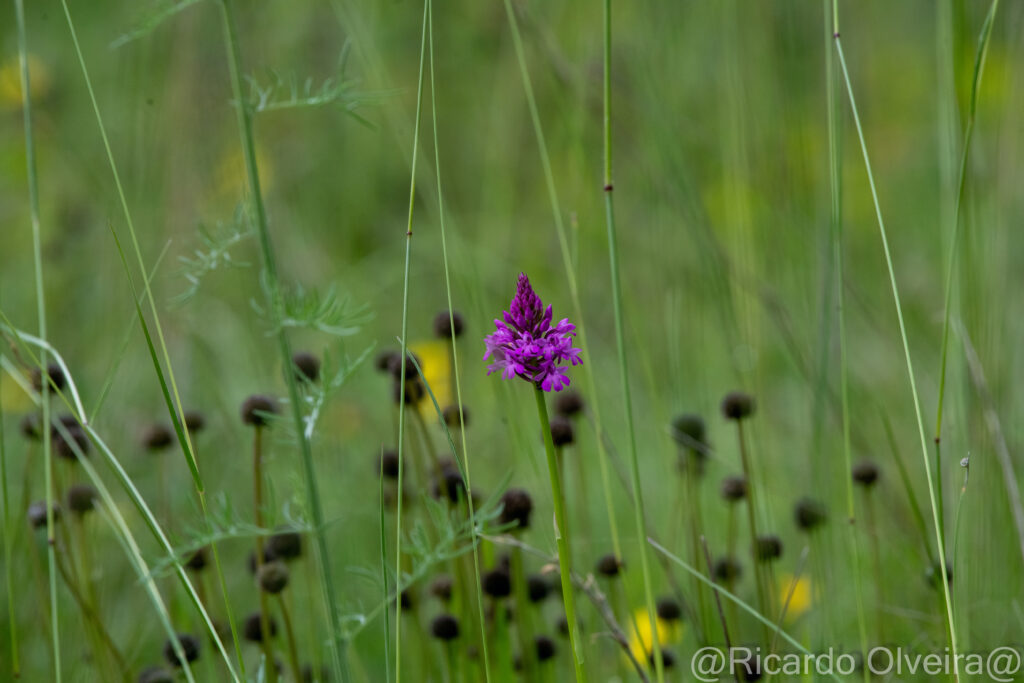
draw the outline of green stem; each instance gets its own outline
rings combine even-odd
[[[569,542],[569,532],[561,483],[559,479],[557,458],[552,438],[544,391],[535,384],[534,391],[544,442],[555,513],[556,529],[555,528],[558,554],[560,579],[576,679],[577,683],[585,683],[582,669],[583,655],[580,645],[579,625],[576,614],[574,593],[572,588]]]
[[[4,424],[5,418],[2,401],[0,401],[0,487],[3,495],[2,516],[5,588],[8,599],[8,623],[10,639],[11,674],[14,679],[20,678],[20,666],[17,624],[13,586],[13,573],[12,550],[14,531],[11,526],[10,507],[10,492],[8,481],[7,455]],[[0,394],[2,394],[2,373],[0,373]]]
[[[531,79],[526,66],[526,59],[517,19],[510,0],[503,0],[511,30],[516,54],[536,140],[538,145],[544,177],[570,293],[574,316],[577,321],[577,337],[583,358],[592,358],[589,348],[573,258],[565,228],[559,199]],[[617,558],[622,559],[621,544],[612,496],[608,463],[611,455],[606,447],[599,397],[592,363],[584,363],[583,370],[590,393],[589,397],[597,441],[599,467],[613,548]]]
[[[15,10],[17,27],[25,143],[26,147],[26,163],[33,248],[34,276],[39,336],[43,340],[47,340],[47,330],[45,296],[43,282],[41,232],[37,173],[33,129],[31,97],[31,82],[28,61],[27,35],[23,0],[15,0]],[[47,538],[48,542],[47,559],[49,574],[49,598],[51,617],[50,637],[53,647],[53,661],[55,681],[60,683],[62,679],[61,652],[59,630],[59,610],[57,596],[56,558],[54,549],[52,467],[53,469],[50,423],[50,410],[47,354],[44,348],[40,355],[39,364],[41,375],[42,418],[41,427],[43,433],[46,506],[47,510]]]
[[[428,0],[424,4],[415,119],[405,246],[400,354],[400,377],[398,435],[398,462],[396,528],[396,553],[395,562],[397,591],[402,585],[402,541],[403,481],[405,452],[406,376],[408,350],[408,310],[412,231],[416,184],[416,169],[418,156],[420,123],[422,110],[427,43],[427,33],[430,4]],[[401,616],[401,600],[398,594],[395,605],[396,614],[395,659],[395,682],[401,683],[401,653],[402,639]]]
[[[604,0],[603,23],[603,121],[604,143],[604,199],[616,338],[623,400],[629,443],[631,484],[634,492],[633,505],[636,531],[639,538],[643,539],[648,536],[644,513],[643,492],[641,484],[631,392],[629,381],[622,306],[622,298],[613,197],[611,113],[611,0]],[[663,683],[665,675],[657,627],[657,617],[646,544],[641,544],[639,551],[645,598],[652,636],[652,646],[657,682]]]
[[[221,4],[230,77],[250,194],[250,200],[255,217],[266,279],[268,306],[284,367],[291,367],[291,346],[282,322],[284,303],[261,188],[256,157],[251,108],[247,104],[243,93],[240,51],[233,6],[235,0],[222,0]],[[342,630],[325,531],[325,522],[310,441],[307,437],[299,386],[293,372],[284,372],[296,437],[299,443],[303,466],[307,501],[313,524],[313,533],[316,543],[316,554],[320,567],[321,590],[327,603],[330,631],[330,649],[335,676],[344,683],[350,680],[346,659],[346,642]]]
[[[838,31],[836,29],[834,42],[844,80],[861,149],[878,224],[897,316],[914,407],[928,488],[940,565],[941,575],[946,576],[947,562],[942,549],[944,545],[941,533],[941,525],[938,515],[938,507],[918,395],[904,317],[889,244],[865,139]],[[943,580],[943,594],[951,655],[954,663],[958,662],[957,637],[949,583]],[[954,665],[954,679],[959,680],[958,667]]]
[[[270,621],[268,602],[266,592],[258,585],[260,574],[264,565],[264,539],[263,535],[264,523],[262,511],[263,507],[262,494],[262,427],[258,425],[254,429],[253,452],[253,496],[254,522],[257,528],[255,564],[257,587],[259,593],[261,644],[265,659],[265,669],[269,683],[275,683],[277,679],[277,671],[273,655],[269,625]]]
[[[833,253],[835,268],[840,356],[840,381],[844,467],[843,476],[845,484],[848,540],[853,562],[854,590],[857,608],[857,620],[861,651],[867,653],[867,626],[864,606],[860,551],[855,522],[856,518],[852,476],[852,458],[849,392],[848,352],[845,311],[842,209],[841,202],[841,154],[839,131],[839,102],[840,93],[835,77],[835,66],[832,52],[826,44],[826,76],[829,143],[831,208],[830,213]],[[831,16],[832,20],[832,35],[838,36],[838,20],[836,0],[833,0]],[[825,0],[826,42],[828,39],[829,0]],[[865,683],[869,680],[870,672],[866,666],[863,673]]]
[[[278,594],[279,603],[286,634],[289,656],[293,677],[296,682],[302,680],[301,675],[302,674],[300,665],[296,640],[289,609],[283,594]]]
[[[533,627],[531,609],[523,564],[522,552],[520,546],[512,546],[511,551],[511,570],[514,587],[516,611],[515,620],[518,632],[523,674],[527,680],[534,680],[537,665],[536,652],[533,640]]]
[[[736,420],[740,454],[743,471],[747,482],[747,498],[746,503],[750,536],[752,565],[754,570],[754,577],[759,610],[766,615],[770,614],[766,599],[762,564],[758,556],[758,532],[756,522],[756,511],[755,486],[744,434],[742,419]],[[766,629],[766,645],[771,633]]]

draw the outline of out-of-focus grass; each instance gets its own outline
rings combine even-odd
[[[844,489],[837,344],[830,270],[828,159],[821,18],[818,4],[730,2],[614,5],[613,82],[617,221],[645,502],[656,534],[667,535],[679,492],[668,420],[682,410],[704,413],[716,453],[708,468],[705,504],[712,552],[722,551],[725,521],[714,490],[721,477],[739,470],[738,454],[716,406],[727,389],[745,388],[760,401],[751,434],[762,493],[762,524],[785,539],[790,571],[802,544],[791,522],[793,501],[808,493],[829,502],[829,628],[842,644],[856,642],[855,609],[841,532]],[[176,268],[203,245],[197,226],[231,222],[245,189],[215,4],[200,2],[135,41],[110,49],[144,11],[133,3],[99,2],[74,10],[147,260],[169,251],[153,283],[184,402],[206,410],[211,424],[197,445],[205,480],[247,510],[245,439],[236,406],[255,390],[284,394],[279,360],[250,299],[260,299],[256,266],[214,269],[182,306],[170,302],[190,285]],[[247,70],[259,84],[284,83],[350,83],[343,104],[265,112],[256,116],[257,153],[283,281],[322,291],[333,285],[376,314],[343,348],[355,356],[368,345],[395,346],[399,329],[405,224],[422,5],[358,1],[304,6],[281,2],[239,10]],[[532,408],[523,387],[484,380],[480,340],[522,269],[563,316],[571,307],[516,59],[501,3],[462,2],[435,8],[437,108],[454,304],[468,319],[461,350],[474,483],[488,492],[506,476],[535,492],[544,521],[550,517]],[[945,498],[956,502],[963,482],[958,460],[971,456],[970,483],[959,515],[954,595],[963,650],[1021,639],[1020,566],[1001,475],[955,333],[962,322],[983,365],[1010,447],[1020,442],[1020,339],[1021,185],[1021,7],[1007,3],[994,26],[969,166],[943,435]],[[136,315],[107,224],[123,220],[64,22],[52,6],[28,6],[50,340],[67,358],[88,406],[117,362],[114,384],[96,423],[145,495],[158,496],[160,467],[137,445],[140,432],[162,409],[141,338],[121,357],[120,342]],[[843,39],[885,215],[926,419],[936,402],[952,188],[942,185],[941,68],[954,68],[956,129],[964,116],[975,43],[987,6],[950,2],[951,47],[937,50],[935,2],[842,5]],[[927,562],[878,414],[889,416],[919,499],[927,499],[897,326],[868,189],[850,120],[843,118],[843,192],[847,331],[853,454],[884,463],[879,522],[892,640],[942,639],[940,611],[923,575]],[[627,452],[617,379],[601,193],[601,16],[584,2],[516,4],[554,172],[572,240],[598,392],[619,458]],[[366,367],[328,404],[315,450],[344,612],[370,611],[377,602],[378,531],[374,455],[394,443],[389,388]],[[13,22],[0,22],[0,306],[17,325],[34,321],[31,245]],[[446,305],[433,169],[420,164],[411,266],[410,343],[429,338],[433,316]],[[139,665],[159,658],[160,625],[132,619],[144,597],[127,564],[112,550],[98,585],[114,633]],[[269,464],[278,513],[303,497],[294,448],[278,441]],[[17,595],[25,672],[46,672],[46,648],[25,591]],[[8,380],[2,386],[11,482],[20,482],[27,451],[12,435],[27,402]],[[577,565],[585,567],[611,548],[604,513],[594,504],[588,528],[575,528]],[[243,613],[255,605],[240,543],[225,546],[229,588]],[[199,522],[181,455],[170,466],[179,534]],[[355,641],[372,680],[383,670],[383,646],[372,628]],[[637,547],[624,488],[614,487],[626,549]],[[299,331],[294,346],[339,351],[336,339]],[[259,263],[256,240],[242,239],[229,252],[237,262]],[[549,523],[530,531],[532,544],[554,549]],[[642,601],[639,571],[630,571],[626,588],[634,607]],[[594,436],[585,433],[573,457],[596,458]],[[96,547],[117,548],[109,529],[96,524]],[[15,566],[15,581],[32,584],[28,564]],[[181,595],[171,614],[193,620]],[[813,609],[802,617],[810,633],[822,615]],[[662,573],[654,572],[658,592],[668,590]],[[945,506],[949,531],[956,503]],[[158,549],[141,533],[143,551]]]

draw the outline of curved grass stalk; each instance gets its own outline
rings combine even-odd
[[[604,198],[613,301],[614,324],[624,408],[626,419],[629,447],[631,484],[634,492],[633,499],[634,519],[638,536],[642,539],[648,536],[646,525],[632,402],[632,393],[630,388],[622,306],[622,296],[613,197],[611,112],[611,0],[604,0],[603,23],[604,30],[603,65]],[[645,599],[651,631],[652,651],[657,682],[663,683],[665,675],[657,624],[657,617],[646,544],[641,544],[640,550],[641,568]]]
[[[242,683],[235,671],[230,658],[219,637],[212,621],[185,570],[176,556],[173,548],[152,512],[119,461],[101,437],[85,419],[78,396],[77,388],[72,375],[65,371],[68,386],[74,405],[62,391],[55,393],[73,413],[96,447],[102,453],[160,545],[171,560],[182,584],[198,612],[209,633],[213,635],[219,651],[235,683]],[[48,343],[14,328],[0,310],[0,328],[12,335],[17,343],[31,345],[46,350],[51,357],[62,366],[66,367],[60,354]],[[17,370],[4,355],[0,355],[0,365],[13,375]],[[152,580],[147,568],[144,580]],[[29,383],[21,381],[20,385],[27,390]],[[30,350],[26,349],[27,355],[34,358]]]
[[[530,76],[526,65],[524,48],[516,17],[510,0],[503,0],[512,34],[513,41],[539,153],[568,285],[575,318],[578,322],[576,330],[582,355],[587,358],[592,358],[589,350],[573,257],[564,224],[561,206],[554,180],[554,176]],[[608,462],[610,456],[606,450],[597,384],[593,372],[593,363],[583,363],[587,386],[591,390],[590,398],[597,441],[599,470],[615,556],[622,559],[621,543],[612,498]]]
[[[52,425],[71,448],[102,500],[118,539],[155,607],[161,622],[179,657],[184,661],[184,654],[176,638],[176,633],[170,621],[170,615],[136,541],[112,496],[96,470],[63,424],[55,420]],[[45,350],[63,365],[58,352],[43,341],[7,326],[6,319],[0,327],[13,334],[17,342],[31,344]],[[123,470],[99,435],[84,420],[84,413],[79,413],[74,416],[86,431],[90,438],[105,455],[116,464],[119,474],[123,474]],[[0,356],[0,364],[12,375],[18,371],[5,356]],[[71,374],[65,374],[69,389],[76,397],[78,392]],[[33,392],[28,395],[40,406],[45,397]],[[187,680],[195,682],[186,661],[184,669]],[[63,394],[58,391],[55,395],[59,396],[70,409],[74,410]],[[183,576],[184,571],[179,562],[174,561]],[[149,513],[147,518],[152,519],[151,528],[157,522]],[[132,486],[130,492],[137,496],[138,492]],[[211,632],[216,632],[206,616]],[[28,383],[19,382],[23,388],[28,388]],[[167,550],[173,554],[168,543]],[[139,495],[139,501],[145,506]],[[235,683],[240,683],[236,676]]]
[[[204,487],[198,468],[189,434],[182,424],[184,412],[153,294],[147,283],[144,293],[148,301],[167,372],[166,379],[155,350],[148,326],[144,317],[119,240],[117,245],[132,290],[138,316],[149,347],[151,358],[163,393],[170,418],[189,467],[197,493],[204,522],[208,521],[209,516]],[[136,258],[144,279],[147,272],[140,248],[131,214],[92,83],[70,11],[66,0],[60,0],[77,58],[87,90],[126,222]],[[234,642],[238,664],[242,676],[245,677],[245,666],[235,621],[230,603],[217,547],[211,545],[215,569],[224,599],[226,613]],[[221,646],[220,639],[215,630],[210,630],[216,642]],[[228,662],[229,673],[238,680],[233,666]],[[81,411],[81,419],[86,421],[86,413]],[[111,229],[117,242],[116,233]]]
[[[455,326],[446,232],[446,225],[442,185],[438,131],[434,55],[432,0],[428,0],[428,27],[432,125],[438,210],[446,297],[448,307],[450,328],[452,332],[451,343],[453,373],[455,388],[455,398],[459,411],[459,422],[463,423],[463,406],[457,344],[454,334]],[[480,581],[474,581],[479,623],[481,631],[481,646],[486,683],[490,683],[491,679],[488,645],[485,630],[484,600]],[[461,449],[467,491],[472,492],[469,454],[465,429],[460,427]],[[472,553],[473,557],[474,575],[479,577],[481,570],[478,544],[474,541]],[[472,495],[466,495],[471,528],[475,531],[475,506]],[[458,452],[453,448],[453,455],[458,463]],[[448,429],[442,418],[441,422],[447,433]],[[440,410],[435,401],[435,409]]]
[[[839,34],[834,1],[834,43],[842,72],[861,149],[873,201],[898,320],[902,345],[907,369],[927,481],[941,572],[940,576],[947,576],[947,564],[945,555],[934,480],[929,456],[919,398],[896,276],[888,239],[866,143]],[[956,662],[958,658],[957,636],[949,585],[947,581],[942,582],[949,642],[953,662],[955,679],[959,680]]]
[[[23,0],[15,0],[15,6],[25,142],[26,148],[26,167],[32,235],[35,293],[39,334],[42,339],[47,339],[45,293],[43,283],[41,234],[37,170],[33,129],[31,94],[31,80],[28,62],[27,34]],[[47,545],[47,560],[49,580],[50,626],[55,682],[62,683],[62,670],[59,625],[59,603],[57,597],[57,583],[53,507],[53,467],[52,436],[47,428],[43,433],[44,475],[45,481]],[[42,424],[49,424],[51,412],[49,382],[42,380]],[[40,358],[39,369],[43,378],[47,377],[48,360],[45,351]]]
[[[395,562],[397,582],[401,584],[402,511],[404,460],[406,404],[405,400],[408,347],[407,339],[408,325],[409,280],[410,272],[412,230],[415,200],[416,176],[416,166],[418,157],[420,125],[427,45],[427,35],[430,0],[425,0],[421,36],[421,47],[418,77],[410,182],[409,200],[404,261],[403,290],[400,350],[400,379],[398,445],[398,464],[396,524],[396,553]],[[401,599],[395,599],[395,621],[396,625],[395,646],[395,682],[401,683]]]
[[[310,441],[305,434],[301,395],[294,372],[290,371],[292,354],[286,330],[282,325],[284,305],[260,182],[256,156],[251,110],[242,91],[242,81],[240,50],[232,0],[222,0],[221,5],[229,72],[252,207],[255,216],[267,288],[267,302],[283,365],[296,437],[299,443],[305,477],[307,502],[312,518],[316,543],[316,555],[320,565],[321,590],[327,603],[330,631],[330,649],[335,676],[344,683],[349,681],[346,640],[342,632],[325,533],[324,519]]]
[[[857,612],[858,633],[862,652],[868,652],[868,639],[863,594],[861,553],[857,534],[854,492],[851,474],[852,466],[851,428],[850,420],[848,344],[845,313],[843,232],[841,198],[841,153],[839,131],[839,92],[835,78],[835,64],[828,43],[830,35],[838,35],[838,17],[833,3],[830,26],[829,0],[824,0],[826,75],[827,100],[830,196],[830,217],[835,275],[840,356],[840,382],[845,492],[849,546],[853,561],[854,588]],[[869,667],[865,667],[863,672],[865,683],[870,679]]]
[[[814,657],[813,653],[792,636],[781,628],[779,623],[762,614],[733,593],[721,585],[707,578],[700,572],[662,546],[653,539],[648,538],[646,542],[671,561],[676,564],[713,590],[725,597],[763,624],[775,634],[802,654]],[[828,673],[830,677],[839,683],[843,680],[834,673]]]

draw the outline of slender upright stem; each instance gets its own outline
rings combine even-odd
[[[943,550],[944,545],[933,476],[926,440],[921,410],[900,296],[892,257],[865,139],[839,34],[835,0],[833,4],[834,30],[834,45],[845,84],[865,166],[886,262],[896,312],[917,425],[928,488],[941,573],[945,576],[947,572],[947,563]],[[959,681],[957,637],[949,582],[943,581],[943,596],[945,607],[948,637],[954,669],[953,678]]]
[[[552,438],[544,391],[539,386],[535,386],[534,391],[544,442],[555,513],[556,536],[563,601],[565,609],[575,673],[577,683],[585,683],[582,666],[583,662],[583,655],[580,645],[579,625],[576,614],[574,593],[572,587],[568,524],[555,449]]]
[[[15,10],[17,27],[24,130],[30,214],[33,247],[34,275],[39,337],[45,341],[47,337],[46,308],[43,281],[40,212],[32,115],[30,71],[28,61],[27,34],[23,0],[15,0]],[[42,419],[41,426],[44,449],[45,492],[47,511],[47,559],[49,574],[49,598],[51,618],[50,638],[52,642],[54,675],[56,683],[61,683],[62,675],[57,586],[53,508],[53,467],[50,422],[50,389],[47,370],[48,360],[46,349],[40,351],[39,366],[41,377]]]
[[[641,484],[631,392],[628,373],[628,362],[625,341],[621,286],[613,198],[611,108],[611,0],[604,0],[603,26],[604,30],[603,72],[604,199],[613,301],[613,306],[622,395],[627,426],[630,460],[631,483],[634,493],[633,500],[634,520],[638,537],[643,539],[648,537],[644,512],[643,491]],[[648,558],[648,546],[642,543],[639,550],[646,606],[652,635],[652,646],[657,682],[664,683],[664,666],[657,627],[657,617]]]
[[[755,487],[743,426],[743,419],[736,420],[739,446],[742,466],[747,485],[746,503],[750,536],[752,565],[754,569],[756,590],[759,610],[766,615],[770,614],[766,599],[761,562],[758,557],[758,529],[756,523],[756,508]]]
[[[833,54],[826,43],[826,71],[830,188],[830,209],[831,237],[835,267],[835,283],[839,332],[841,412],[842,417],[843,475],[845,486],[848,542],[853,562],[852,567],[854,590],[857,609],[857,623],[861,650],[867,652],[867,624],[864,607],[860,544],[857,536],[855,507],[852,476],[852,456],[849,393],[848,348],[846,332],[842,209],[841,174],[841,139],[839,133],[839,108],[838,104],[840,93],[836,80]],[[838,20],[834,1],[830,14],[829,0],[825,0],[824,10],[826,42],[829,35],[838,36]],[[866,683],[870,675],[866,666],[863,675]],[[828,26],[830,17],[832,21],[831,33]]]
[[[566,232],[552,166],[548,152],[535,95],[528,69],[522,39],[511,0],[503,0],[511,30],[514,45],[539,151],[546,186],[563,263],[568,283],[574,316],[577,321],[577,336],[583,358],[593,358],[590,354],[572,252]],[[599,470],[613,548],[617,559],[622,557],[621,543],[612,495],[608,463],[611,455],[606,445],[599,396],[592,363],[584,363],[583,368],[587,386],[591,389],[590,402],[597,441]]]
[[[2,510],[3,550],[5,588],[8,599],[8,625],[10,641],[11,674],[14,679],[20,678],[20,664],[16,612],[13,587],[13,572],[12,549],[14,532],[10,523],[10,493],[8,477],[6,442],[5,438],[4,421],[5,417],[2,402],[0,400],[0,489],[3,497]],[[0,395],[2,395],[2,373],[0,373]]]
[[[262,492],[262,437],[263,427],[258,425],[254,428],[253,453],[253,495],[254,521],[257,526],[255,564],[257,584],[264,564],[264,539],[262,533],[264,526]],[[267,681],[274,683],[277,679],[277,672],[273,655],[269,625],[270,621],[268,600],[266,593],[261,586],[257,585],[259,594],[260,614],[261,647],[266,661]]]
[[[291,367],[291,347],[282,321],[284,304],[262,193],[256,157],[251,108],[247,104],[243,93],[240,50],[234,13],[234,0],[222,0],[221,4],[230,77],[247,176],[251,204],[255,219],[260,244],[267,290],[268,306],[284,367]],[[342,630],[326,537],[324,517],[311,446],[306,434],[301,397],[298,384],[293,372],[285,372],[290,407],[303,464],[307,502],[312,519],[317,558],[320,566],[320,579],[330,623],[330,649],[335,675],[344,683],[350,681],[346,658],[346,644]]]
[[[413,214],[415,205],[416,173],[419,145],[419,136],[423,99],[423,91],[427,46],[427,33],[430,2],[426,0],[424,4],[415,118],[405,245],[400,353],[400,376],[398,434],[398,462],[396,528],[396,554],[395,561],[397,586],[402,586],[402,543],[403,481],[405,452],[406,378],[408,347],[408,325],[409,291]],[[395,609],[396,632],[395,637],[395,682],[401,683],[401,652],[402,640],[401,617],[401,600],[399,594],[396,598]]]
[[[283,594],[279,593],[278,598],[286,634],[290,663],[292,670],[292,674],[295,681],[301,681],[301,668],[299,660],[297,645],[292,621],[287,603]]]
[[[519,640],[523,675],[528,680],[534,679],[537,662],[536,653],[533,641],[533,628],[531,608],[523,564],[522,552],[520,546],[513,546],[511,550],[511,571],[515,597],[515,604],[516,608],[515,617]]]

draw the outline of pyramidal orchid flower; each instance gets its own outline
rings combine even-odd
[[[505,380],[518,376],[533,383],[544,391],[560,391],[569,386],[568,367],[582,363],[579,349],[574,347],[575,326],[565,318],[552,326],[552,306],[545,308],[539,296],[534,292],[526,275],[520,272],[515,295],[508,310],[503,313],[503,320],[495,319],[496,331],[484,338],[486,349],[483,359],[492,361],[488,368],[488,375],[500,370]]]

